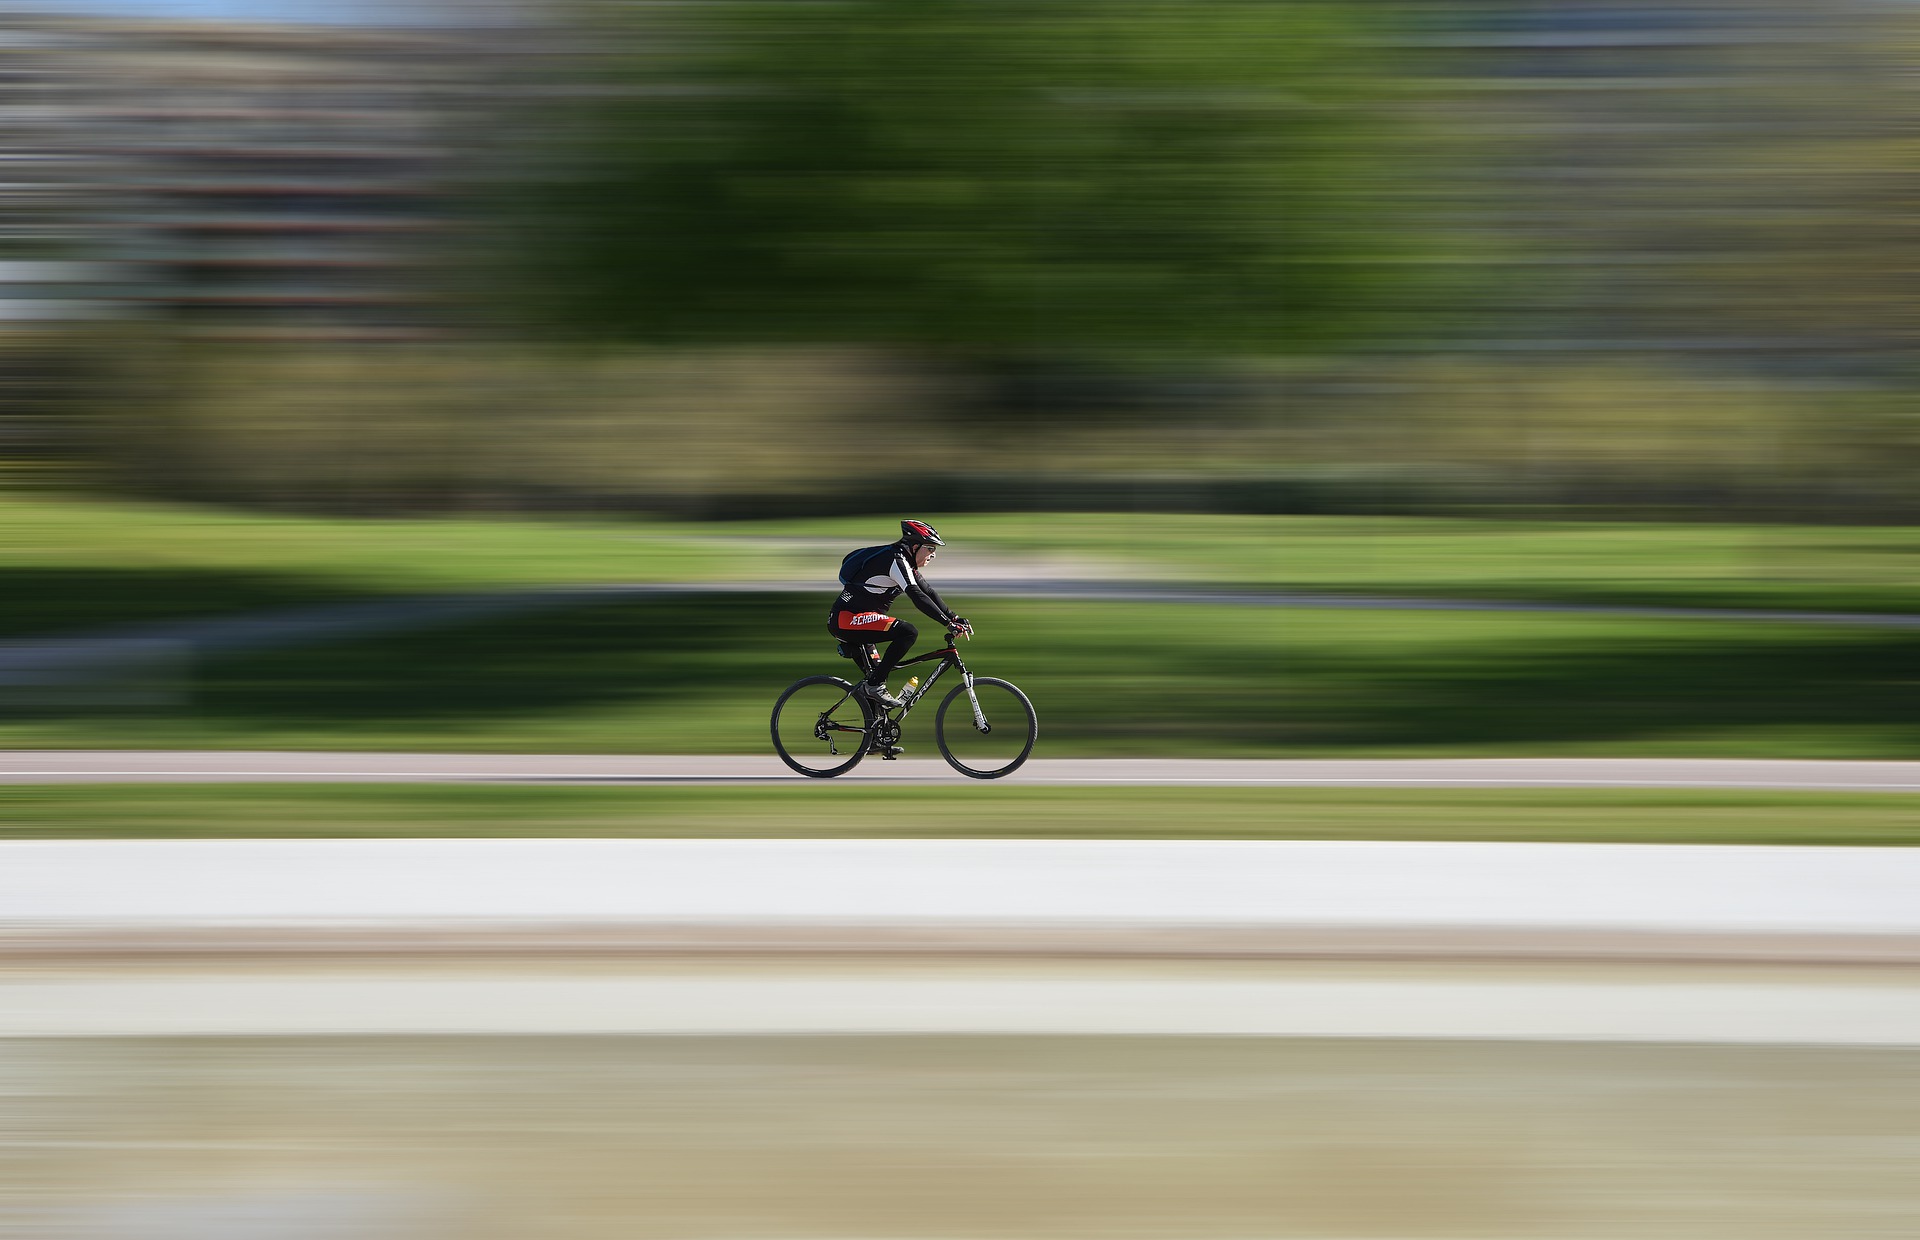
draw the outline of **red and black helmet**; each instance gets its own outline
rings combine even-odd
[[[928,524],[915,520],[902,520],[900,543],[909,546],[918,546],[922,545],[939,546],[946,545],[934,529]]]

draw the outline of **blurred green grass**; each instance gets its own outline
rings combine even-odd
[[[0,634],[50,634],[103,626],[424,593],[612,582],[819,579],[824,597],[837,569],[838,553],[803,540],[863,545],[893,537],[893,518],[707,523],[648,520],[469,519],[367,520],[269,515],[215,507],[12,496],[0,500]],[[1183,581],[1320,591],[1618,604],[1920,612],[1920,531],[1912,528],[1551,523],[1430,518],[1235,516],[1107,513],[928,515],[964,552],[1089,561],[1092,567]]]
[[[370,520],[275,515],[209,506],[0,496],[0,634],[58,633],[73,629],[420,594],[584,583],[764,579],[790,567],[782,557],[746,543],[714,546],[697,524],[668,522],[495,519]],[[820,574],[830,583],[837,559]]]
[[[1420,790],[964,786],[859,786],[856,775],[844,782],[783,787],[622,787],[406,785],[41,785],[10,788],[0,838],[111,838],[453,836],[1162,838],[1488,840],[1729,844],[1920,845],[1920,817],[1908,795],[1592,790]]]
[[[1032,695],[1040,714],[1042,755],[1406,755],[1572,754],[1861,758],[1920,758],[1920,634],[1849,627],[1532,613],[1404,612],[957,599],[982,630],[965,654],[976,672],[1012,678]],[[776,694],[803,674],[850,671],[824,632],[824,597],[736,593],[691,599],[630,600],[270,654],[210,660],[193,672],[174,704],[116,709],[76,706],[0,717],[0,745],[37,746],[697,753],[768,753],[767,716]],[[911,715],[903,739],[911,754],[932,756],[931,715]]]

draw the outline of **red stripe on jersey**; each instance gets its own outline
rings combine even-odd
[[[837,615],[835,623],[842,630],[858,630],[881,631],[888,629],[895,623],[895,618],[883,613],[874,612],[856,613],[848,611],[840,611]]]

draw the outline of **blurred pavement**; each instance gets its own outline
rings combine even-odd
[[[1920,792],[1920,762],[1763,759],[1615,758],[1242,759],[1124,759],[1030,759],[1009,782],[1024,785],[1168,785],[1375,787],[1584,787],[1740,789],[1871,792]],[[429,783],[810,784],[770,755],[647,755],[111,750],[17,750],[0,752],[0,784],[79,783]],[[972,784],[945,763],[932,759],[868,760],[835,786],[864,782]]]
[[[1920,1201],[1911,1159],[1920,1056],[1907,1049],[1372,1040],[920,1037],[892,1038],[372,1038],[0,1040],[12,1189],[0,1189],[0,1236],[29,1240],[1080,1240],[1111,1235],[1147,1240],[1888,1240],[1909,1235]]]

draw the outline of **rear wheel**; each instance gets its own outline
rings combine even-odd
[[[975,779],[996,779],[1012,773],[1027,760],[1037,739],[1037,719],[1031,702],[1021,690],[1007,681],[989,677],[974,677],[972,699],[964,683],[951,691],[941,704],[935,720],[935,737],[942,756],[959,772]],[[977,697],[978,717],[973,705]]]
[[[851,694],[852,684],[842,679],[825,675],[805,678],[787,689],[775,703],[771,721],[772,740],[779,757],[793,770],[809,777],[824,778],[842,775],[860,762],[868,747],[868,720],[865,705]]]

